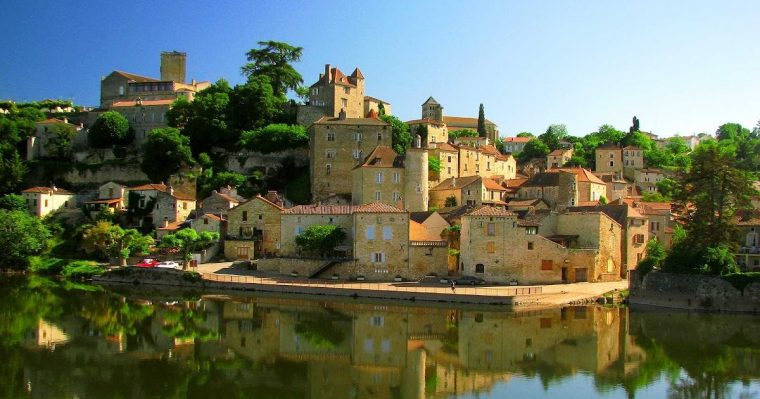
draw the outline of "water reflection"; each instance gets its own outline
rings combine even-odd
[[[113,292],[89,286],[63,285],[43,279],[5,278],[0,281],[0,365],[0,397],[76,397],[183,398],[232,397],[323,398],[430,398],[460,396],[498,397],[521,387],[527,381],[541,383],[529,396],[550,396],[551,387],[593,385],[591,392],[598,397],[757,397],[760,368],[760,322],[757,317],[633,311],[593,306],[513,313],[494,308],[425,307],[343,301],[309,301],[271,297],[165,296]]]

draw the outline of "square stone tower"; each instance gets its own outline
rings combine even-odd
[[[162,81],[170,81],[184,83],[186,79],[186,52],[170,51],[161,52],[160,79]]]

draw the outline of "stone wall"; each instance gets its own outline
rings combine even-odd
[[[96,169],[79,170],[74,169],[66,173],[62,176],[63,180],[74,185],[100,185],[110,181],[129,182],[145,182],[150,181],[148,177],[140,168],[139,164],[104,164]]]
[[[263,154],[259,152],[253,152],[247,151],[229,154],[225,166],[227,170],[246,174],[256,170],[263,171],[266,175],[270,175],[283,166],[283,161],[288,158],[292,158],[296,167],[304,167],[309,165],[308,149],[304,148],[296,148],[267,154]]]
[[[728,282],[716,276],[687,275],[651,272],[646,275],[643,281],[640,281],[636,271],[632,271],[629,282],[630,292],[629,300],[631,304],[695,310],[726,312],[747,312],[760,313],[760,281],[750,284],[740,291]]]
[[[354,261],[315,258],[266,258],[256,260],[257,270],[277,273],[283,275],[289,275],[293,272],[297,272],[299,277],[308,277],[329,263],[335,261],[335,265],[331,267],[329,272],[341,274],[343,270],[345,275],[341,275],[342,280],[348,278],[347,268],[353,268]]]

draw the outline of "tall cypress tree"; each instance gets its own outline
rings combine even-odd
[[[477,129],[479,137],[487,137],[486,127],[485,123],[484,108],[483,104],[481,103],[479,107],[479,112]]]

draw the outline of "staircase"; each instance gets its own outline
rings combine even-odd
[[[324,265],[317,269],[309,275],[309,278],[312,279],[316,278],[321,274],[325,272],[335,265],[339,263],[341,263],[337,261],[329,261]]]

